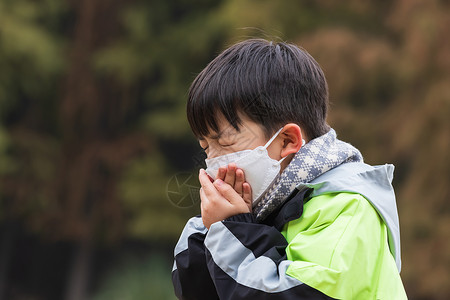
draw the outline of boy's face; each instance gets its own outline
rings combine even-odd
[[[219,133],[211,131],[209,135],[199,139],[200,146],[204,149],[207,155],[207,158],[212,158],[231,153],[249,149],[251,150],[257,147],[265,144],[268,140],[265,135],[262,126],[252,121],[247,116],[240,115],[242,123],[240,126],[240,131],[238,131],[222,116],[218,118]],[[283,143],[281,136],[277,136],[277,138],[268,146],[267,150],[269,155],[272,159],[279,160],[281,159],[281,152],[284,141]]]

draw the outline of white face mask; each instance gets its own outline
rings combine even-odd
[[[260,199],[263,194],[270,186],[280,171],[280,164],[286,157],[283,158],[279,161],[270,158],[267,151],[267,148],[278,135],[283,128],[282,128],[275,133],[275,135],[263,146],[259,146],[252,150],[245,150],[232,153],[208,159],[205,160],[207,167],[206,172],[214,179],[216,178],[219,167],[225,167],[230,163],[235,163],[237,167],[243,170],[245,175],[245,180],[250,184],[252,191],[252,203],[254,207],[261,199]]]

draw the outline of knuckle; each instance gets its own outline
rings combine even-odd
[[[222,184],[220,187],[223,192],[228,192],[233,188],[228,184]]]

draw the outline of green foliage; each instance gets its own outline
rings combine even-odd
[[[176,299],[171,281],[171,267],[164,258],[157,256],[153,256],[143,261],[134,259],[128,261],[120,266],[116,266],[103,281],[99,289],[91,298],[91,300],[169,300]]]
[[[43,101],[47,101],[44,97],[52,94],[56,77],[60,75],[65,63],[63,55],[64,43],[64,38],[54,33],[42,19],[55,17],[51,14],[61,15],[64,10],[63,6],[56,4],[60,1],[46,1],[46,5],[42,6],[34,1],[21,0],[17,1],[0,1],[0,26],[1,30],[0,39],[0,116],[2,120],[13,108],[17,109],[22,97],[39,98]],[[49,11],[42,8],[53,8]]]
[[[133,237],[145,240],[149,239],[154,240],[170,240],[176,238],[180,233],[187,219],[198,212],[198,201],[195,206],[184,207],[176,206],[168,193],[170,191],[169,182],[180,172],[175,172],[171,175],[164,166],[166,164],[163,157],[157,154],[153,154],[132,162],[125,173],[123,179],[120,190],[124,209],[129,218],[127,226],[129,234]]]
[[[56,32],[55,27],[66,11],[66,7],[60,1],[48,0],[38,4],[34,1],[21,0],[17,1],[0,1],[0,172],[0,207],[3,218],[26,218],[33,224],[48,204],[52,205],[51,192],[47,183],[52,180],[56,166],[54,162],[57,157],[58,142],[51,136],[57,130],[52,122],[56,118],[53,106],[58,92],[57,84],[65,67],[64,48],[64,37]],[[34,196],[28,199],[29,194]]]

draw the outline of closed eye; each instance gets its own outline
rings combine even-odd
[[[220,144],[220,143],[218,144],[222,147],[229,147],[235,145],[233,144]]]
[[[235,141],[233,140],[228,139],[224,138],[220,138],[222,139],[217,140],[217,144],[221,147],[227,147],[235,145]]]

